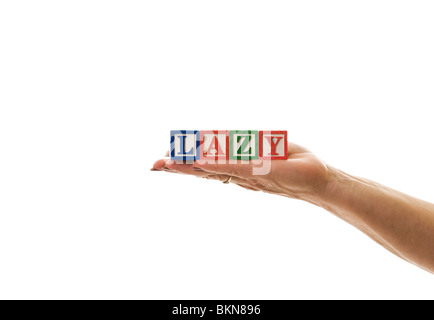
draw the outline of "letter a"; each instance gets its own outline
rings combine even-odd
[[[222,149],[221,148],[220,144],[218,142],[217,136],[213,136],[213,137],[208,149],[207,150],[204,154],[206,156],[208,156],[208,152],[211,150],[216,150],[216,153],[213,155],[220,155],[224,153]]]

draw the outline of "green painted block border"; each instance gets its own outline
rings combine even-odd
[[[255,130],[230,130],[229,133],[229,159],[232,160],[254,160],[259,159],[259,131]],[[238,156],[233,154],[233,138],[234,134],[255,134],[256,138],[255,139],[255,155],[251,156]]]

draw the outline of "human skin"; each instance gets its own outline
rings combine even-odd
[[[325,163],[308,150],[296,144],[288,143],[288,160],[273,160],[269,174],[263,175],[252,175],[252,169],[259,164],[216,164],[195,162],[191,164],[182,164],[166,159],[162,159],[155,162],[152,171],[162,171],[192,175],[203,178],[222,181],[232,177],[231,182],[249,190],[260,191],[306,201],[323,208],[362,231],[378,243],[399,257],[434,274],[434,204],[418,199],[369,180],[352,176]]]

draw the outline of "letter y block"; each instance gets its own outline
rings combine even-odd
[[[279,160],[284,160],[288,158],[288,153],[287,146],[288,148],[287,135],[287,131],[260,131],[259,134],[260,143],[259,146],[259,155],[262,159]]]

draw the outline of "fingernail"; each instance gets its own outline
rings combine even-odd
[[[176,171],[168,168],[169,167],[164,166],[161,168],[165,171],[175,172]]]

